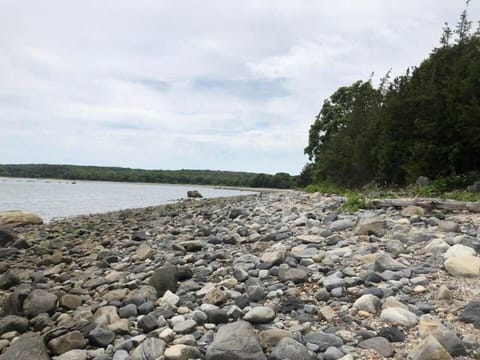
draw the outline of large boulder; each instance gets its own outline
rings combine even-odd
[[[35,317],[41,313],[47,313],[52,314],[56,307],[57,300],[58,300],[56,295],[42,289],[34,289],[28,296],[25,300],[23,304],[23,310],[27,316]]]
[[[24,213],[20,211],[7,211],[3,212],[0,212],[0,226],[5,227],[3,226],[18,227],[30,225],[36,225],[43,224],[42,218],[35,214],[28,213]]]
[[[254,329],[248,322],[242,321],[238,321],[220,327],[214,338],[214,340],[207,349],[206,356],[206,360],[266,360],[263,350],[255,336]]]
[[[0,357],[0,360],[50,360],[50,356],[48,355],[47,350],[42,337],[38,334],[34,333],[27,333],[22,335],[14,342],[11,345]]]
[[[456,277],[476,277],[480,276],[480,258],[470,255],[460,256],[452,257],[448,259],[444,262],[444,266],[448,273]]]

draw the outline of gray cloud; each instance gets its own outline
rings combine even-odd
[[[408,66],[418,64],[438,42],[444,21],[455,24],[464,5],[458,1],[386,1],[382,0],[342,1],[283,0],[275,1],[153,1],[142,0],[76,1],[50,0],[39,2],[20,0],[4,3],[0,17],[0,125],[1,163],[36,162],[90,164],[153,168],[201,168],[298,173],[306,161],[303,151],[307,141],[308,128],[324,99],[339,87],[369,76],[373,71],[379,78],[391,68],[394,74],[401,74]],[[480,5],[471,3],[470,18],[480,19]]]

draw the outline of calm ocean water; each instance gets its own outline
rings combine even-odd
[[[212,187],[156,184],[85,181],[78,181],[14,178],[0,178],[0,211],[9,210],[21,210],[27,212],[32,212],[39,215],[45,220],[56,218],[68,217],[76,215],[99,213],[130,208],[135,208],[159,205],[173,202],[181,198],[186,198],[187,190],[197,190],[205,197],[220,197],[252,194],[254,192],[222,189],[216,189]]]

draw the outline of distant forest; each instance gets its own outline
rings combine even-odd
[[[148,170],[112,167],[62,165],[32,164],[24,164],[16,165],[0,165],[0,177],[50,178],[55,179],[84,180],[115,181],[156,183],[179,184],[216,185],[264,188],[292,188],[297,186],[297,177],[284,173],[278,173],[274,175],[243,172],[200,170]]]
[[[377,88],[371,81],[358,81],[351,85],[340,87],[324,103],[309,131],[309,142],[305,150],[311,162],[305,166],[300,176],[301,184],[326,183],[349,187],[360,187],[370,183],[391,186],[411,184],[420,176],[426,176],[432,179],[451,177],[463,174],[478,174],[480,167],[480,21],[478,26],[469,21],[466,9],[461,15],[458,23],[453,30],[446,22],[438,47],[434,48],[429,56],[418,66],[407,69],[404,75],[392,79],[389,72],[381,80]]]

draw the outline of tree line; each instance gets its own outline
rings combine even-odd
[[[407,185],[420,176],[426,176],[433,179],[480,171],[480,23],[476,30],[464,10],[455,29],[450,28],[446,22],[438,47],[418,66],[409,68],[405,74],[392,79],[389,72],[380,81],[378,86],[372,85],[372,80],[355,82],[349,86],[341,86],[324,103],[310,128],[308,146],[304,149],[310,161],[304,168],[299,178],[300,183],[304,184],[325,182],[348,187],[360,187],[373,182],[383,185]]]
[[[61,165],[37,164],[16,164],[12,165],[0,165],[0,177],[44,178],[78,180],[89,180],[158,183],[175,184],[191,184],[221,186],[234,186],[264,188],[292,188],[297,186],[297,177],[284,173],[270,174],[242,172],[203,170],[149,170],[112,167]]]

